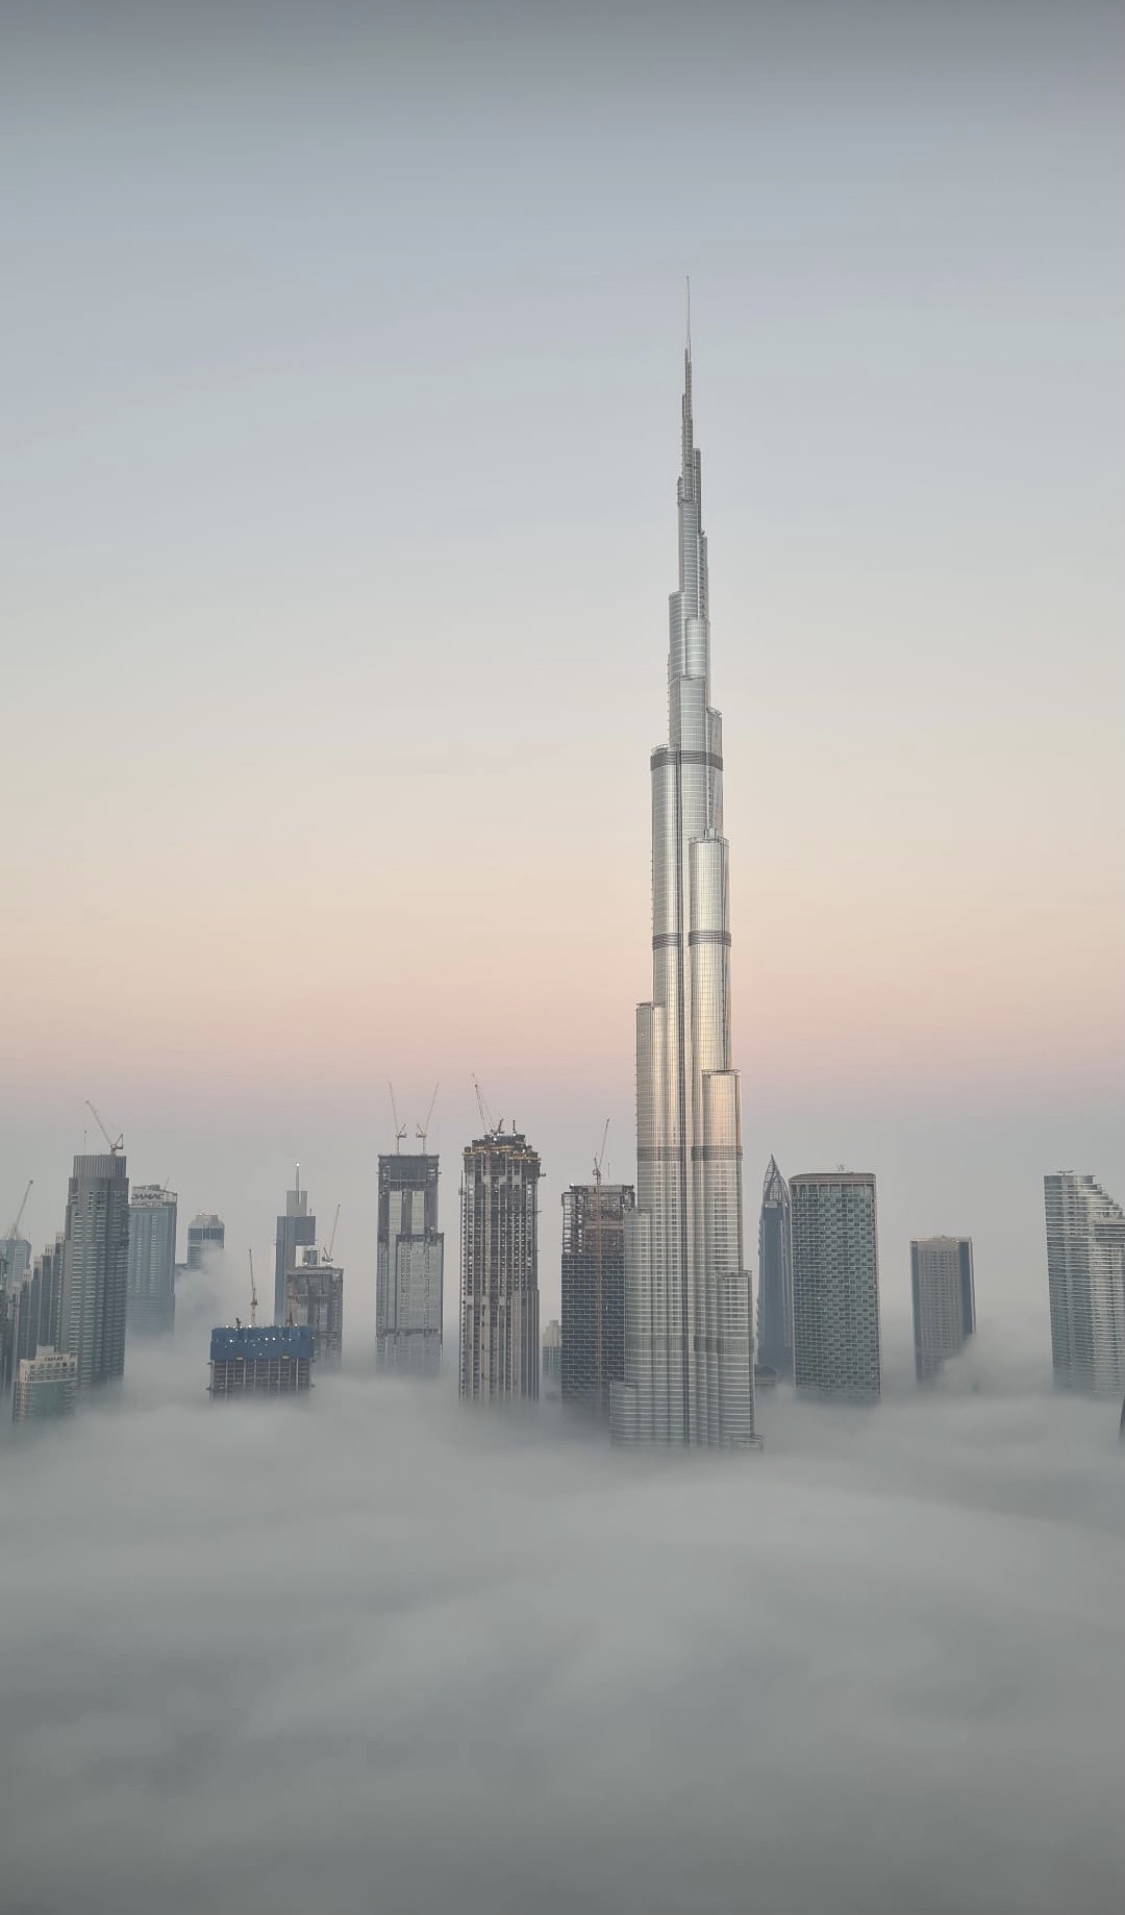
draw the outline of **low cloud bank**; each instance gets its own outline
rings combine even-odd
[[[195,1332],[171,1356],[131,1353],[127,1400],[0,1457],[4,1653],[0,1678],[0,1902],[8,1915],[200,1915],[239,1909],[254,1915],[562,1914],[741,1915],[1117,1914],[1125,1887],[1120,1819],[1125,1767],[1123,1461],[1111,1406],[950,1391],[852,1416],[807,1411],[780,1392],[761,1405],[768,1450],[754,1459],[616,1457],[553,1410],[515,1417],[463,1413],[445,1388],[411,1390],[358,1374],[322,1382],[306,1405],[210,1406]],[[219,1292],[199,1288],[200,1312],[213,1313]]]

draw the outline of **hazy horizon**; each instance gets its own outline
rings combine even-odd
[[[1110,1915],[1120,1883],[1120,1460],[1113,1408],[1052,1399],[1042,1176],[1073,1167],[1125,1202],[1122,527],[1125,498],[1122,14],[1109,0],[586,5],[527,0],[230,0],[223,6],[13,0],[0,28],[6,334],[3,435],[0,1230],[35,1179],[22,1227],[37,1251],[62,1225],[72,1155],[101,1146],[87,1098],[124,1137],[130,1179],[178,1192],[180,1240],[199,1209],[224,1217],[228,1256],[183,1287],[172,1349],[129,1348],[123,1403],[0,1456],[6,1640],[0,1878],[13,1915],[198,1915],[223,1895],[252,1912],[517,1908],[870,1915]],[[634,1005],[650,993],[650,748],[663,737],[687,274],[731,875],[733,1049],[743,1082],[746,1260],[755,1267],[762,1173],[846,1166],[876,1173],[886,1402],[868,1421],[801,1420],[785,1391],[762,1397],[766,1452],[740,1475],[714,1459],[623,1462],[542,1405],[537,1418],[458,1424],[448,1382],[427,1397],[374,1383],[376,1155],[394,1147],[391,1081],[411,1147],[436,1085],[449,1364],[457,1335],[459,1153],[481,1127],[473,1087],[541,1153],[540,1317],[559,1315],[560,1193],[589,1177],[608,1117],[607,1179],[634,1181]],[[248,1249],[271,1271],[274,1224],[296,1166],[345,1273],[344,1372],[289,1415],[218,1411],[204,1396],[209,1323],[246,1312]],[[908,1240],[939,1232],[974,1237],[979,1336],[935,1399],[913,1392]]]

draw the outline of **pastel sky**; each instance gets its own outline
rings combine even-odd
[[[477,1125],[469,1074],[544,1150],[544,1297],[557,1296],[558,1191],[586,1175],[608,1114],[612,1173],[631,1176],[633,1002],[648,992],[648,749],[663,736],[667,592],[672,588],[684,274],[692,274],[698,432],[711,556],[715,696],[725,715],[737,1054],[744,1076],[749,1215],[771,1149],[788,1171],[845,1161],[880,1174],[884,1298],[901,1315],[909,1234],[974,1229],[982,1318],[992,1295],[1044,1315],[1041,1173],[1073,1164],[1122,1194],[1122,487],[1121,16],[1107,3],[693,7],[572,5],[7,8],[2,109],[5,287],[0,895],[3,899],[1,1208],[37,1178],[27,1221],[37,1242],[56,1229],[89,1095],[125,1130],[131,1174],[226,1215],[233,1243],[265,1246],[296,1157],[363,1293],[372,1287],[374,1156],[390,1139],[389,1078],[415,1118],[435,1083],[454,1279],[456,1152]]]

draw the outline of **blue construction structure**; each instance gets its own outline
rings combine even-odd
[[[249,1395],[286,1395],[307,1392],[311,1386],[311,1372],[315,1354],[315,1332],[311,1326],[242,1325],[216,1327],[212,1332],[210,1350],[210,1392],[215,1399]]]

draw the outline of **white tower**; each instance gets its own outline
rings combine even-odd
[[[1125,1211],[1087,1174],[1060,1172],[1044,1177],[1053,1365],[1056,1386],[1090,1394],[1120,1397],[1125,1387]]]

